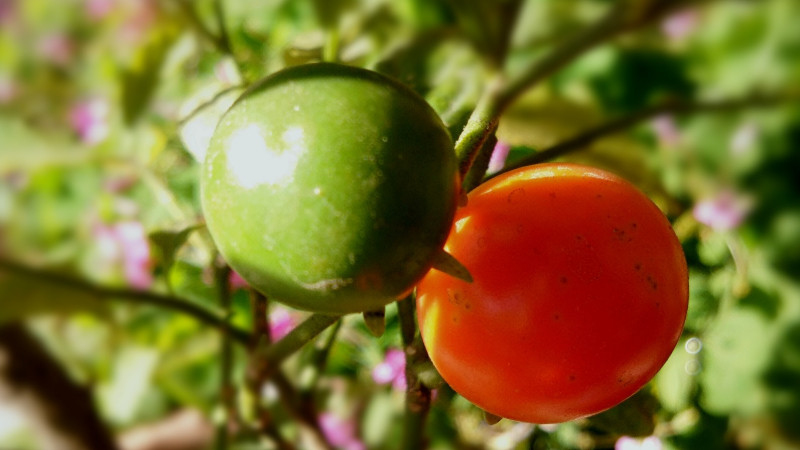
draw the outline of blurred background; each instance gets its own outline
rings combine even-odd
[[[423,95],[457,137],[497,67],[515,75],[556,54],[562,63],[516,99],[502,114],[490,172],[546,156],[604,167],[639,185],[673,221],[689,261],[691,298],[685,333],[673,355],[652,383],[626,403],[596,417],[555,426],[537,426],[507,421],[487,426],[479,409],[437,383],[425,431],[430,448],[800,449],[800,106],[800,3],[795,0],[616,1],[602,0],[263,0],[0,0],[0,449],[124,448],[129,449],[278,448],[276,442],[254,432],[248,404],[259,403],[288,442],[299,448],[316,448],[301,419],[310,417],[329,446],[348,449],[397,448],[402,430],[405,363],[395,307],[387,307],[387,331],[379,338],[371,336],[359,315],[348,316],[286,362],[284,372],[308,408],[301,414],[284,403],[287,386],[270,382],[257,392],[247,389],[248,352],[217,329],[226,314],[237,329],[252,329],[251,294],[239,278],[217,268],[213,246],[203,228],[198,196],[199,164],[218,118],[247,85],[280,68],[327,58],[393,75]],[[306,314],[270,303],[269,325],[274,339],[304,320]],[[603,20],[612,28],[571,55],[562,48]],[[547,151],[566,142],[557,155]]]

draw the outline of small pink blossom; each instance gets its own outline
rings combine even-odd
[[[749,212],[751,205],[748,199],[741,197],[730,191],[724,191],[715,196],[699,201],[693,209],[693,215],[697,221],[714,229],[720,231],[724,231],[733,229],[739,226],[743,221]]]
[[[323,434],[327,441],[334,447],[338,449],[349,450],[365,450],[367,446],[356,436],[356,424],[354,420],[349,420],[343,419],[332,413],[326,412],[319,415],[319,424]]]
[[[102,142],[108,135],[109,131],[108,116],[110,107],[107,101],[103,98],[94,98],[87,100],[81,101],[73,105],[70,111],[69,116],[70,124],[83,143],[90,146]]]
[[[270,335],[273,340],[279,340],[285,336],[296,327],[297,323],[296,319],[288,310],[278,307],[280,308],[275,308],[270,312],[269,319]]]
[[[405,390],[406,386],[405,369],[406,362],[404,352],[398,349],[389,349],[387,352],[383,361],[375,366],[372,371],[372,378],[378,384],[385,384],[392,383],[393,388],[399,390]]]
[[[665,18],[661,23],[661,30],[671,41],[679,41],[684,39],[692,33],[698,26],[700,17],[697,11],[693,9],[689,9],[680,11]]]
[[[93,20],[98,21],[103,19],[109,15],[113,10],[115,6],[116,0],[86,0],[85,5],[85,10],[88,17]]]
[[[69,36],[61,32],[54,32],[44,36],[39,41],[37,45],[37,51],[42,58],[47,61],[58,66],[66,66],[73,60],[76,51],[75,44]]]
[[[230,289],[234,291],[247,288],[249,285],[236,271],[232,270],[230,272],[228,281]]]
[[[17,13],[17,4],[16,0],[0,0],[0,25],[5,26],[12,24],[15,21]]]
[[[617,441],[615,445],[615,450],[663,450],[663,445],[660,439],[655,436],[651,436],[641,439],[634,438],[627,436],[622,436]]]
[[[120,43],[126,45],[137,44],[144,38],[148,31],[155,23],[158,17],[158,2],[154,0],[138,0],[124,2],[126,20],[119,30]]]
[[[652,128],[658,139],[660,145],[664,147],[672,147],[678,144],[680,140],[680,134],[677,126],[672,116],[668,115],[660,115],[652,120],[651,123]]]
[[[121,264],[124,276],[129,285],[138,289],[146,289],[153,283],[153,277],[151,271],[152,263],[150,249],[145,230],[140,222],[120,222],[111,226],[101,225],[94,228],[94,237],[102,259],[106,262],[112,264]]]
[[[18,87],[14,79],[10,76],[6,74],[0,74],[0,105],[7,104],[11,102],[18,94]]]
[[[488,167],[487,172],[490,174],[495,173],[503,169],[510,151],[511,147],[509,144],[501,141],[498,141],[494,148]]]

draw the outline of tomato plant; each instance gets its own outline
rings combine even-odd
[[[245,280],[269,296],[295,307],[313,311],[342,313],[376,309],[409,291],[430,267],[433,256],[440,251],[452,222],[458,189],[452,139],[436,113],[416,93],[388,78],[365,69],[325,63],[292,67],[267,78],[244,93],[220,121],[207,152],[201,184],[203,208],[208,227],[223,257]]]
[[[673,350],[682,331],[688,304],[688,278],[686,262],[679,242],[664,214],[640,191],[622,178],[597,169],[571,164],[545,164],[518,169],[488,181],[470,193],[467,206],[459,209],[445,248],[470,270],[475,282],[468,284],[433,269],[418,286],[418,316],[422,337],[434,365],[455,391],[492,414],[517,420],[538,423],[556,423],[590,415],[612,407],[636,392],[658,372]]]

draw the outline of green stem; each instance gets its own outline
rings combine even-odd
[[[406,361],[405,373],[407,386],[406,393],[405,418],[403,438],[401,449],[418,449],[426,447],[425,430],[425,425],[430,407],[431,399],[431,390],[421,382],[415,369],[422,363],[429,360],[418,334],[415,318],[415,298],[411,295],[396,302],[397,306]]]
[[[266,359],[268,367],[274,370],[279,366],[282,361],[305,345],[327,328],[340,320],[341,317],[337,315],[313,314],[281,339],[268,347],[263,355]]]
[[[455,144],[455,151],[459,164],[459,173],[463,179],[469,171],[478,153],[486,140],[496,130],[501,111],[499,107],[500,97],[505,80],[499,75],[493,78],[482,95]]]
[[[340,34],[338,29],[335,25],[331,25],[326,31],[326,39],[323,48],[322,57],[323,61],[330,62],[337,62],[338,58],[340,41]]]
[[[224,450],[229,447],[231,425],[235,424],[236,418],[235,389],[232,382],[233,354],[232,341],[228,333],[223,332],[221,336],[221,346],[220,369],[221,374],[220,387],[220,398],[225,414],[225,418],[217,427],[215,449]],[[229,278],[231,270],[221,258],[217,258],[214,265],[215,277],[218,293],[219,305],[224,314],[225,323],[228,324],[231,313],[231,296]]]
[[[479,185],[483,180],[486,174],[493,152],[498,140],[495,134],[493,133],[488,136],[480,150],[473,164],[463,182],[462,187],[465,192],[469,192]]]
[[[455,145],[456,155],[459,162],[459,171],[463,178],[468,172],[484,142],[495,131],[501,114],[520,95],[565,66],[589,50],[607,42],[620,34],[645,26],[673,11],[691,4],[697,4],[713,0],[622,0],[615,4],[600,20],[586,27],[569,39],[563,41],[512,79],[507,80],[502,76],[496,76],[484,92]]]
[[[251,339],[250,333],[230,324],[223,315],[184,298],[152,292],[102,286],[94,284],[90,282],[47,270],[29,267],[16,262],[0,258],[0,271],[33,278],[39,283],[44,282],[62,286],[63,288],[76,290],[94,297],[162,307],[186,314],[205,324],[218,329],[228,334],[237,342],[247,345]]]

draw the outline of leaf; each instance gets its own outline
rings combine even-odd
[[[386,326],[385,319],[385,308],[381,308],[380,310],[368,311],[363,312],[364,323],[372,335],[376,337],[380,337],[384,334]]]
[[[156,90],[160,78],[161,70],[171,45],[177,38],[177,28],[164,26],[151,33],[149,38],[136,52],[132,62],[127,68],[123,69],[120,75],[122,87],[122,98],[123,116],[126,124],[131,125],[137,120],[147,107]]]
[[[224,88],[218,82],[209,87],[200,90],[183,104],[181,108],[183,115],[179,131],[180,137],[186,149],[199,164],[203,162],[211,139],[219,121],[226,111],[243,92],[245,88],[235,87]]]
[[[460,28],[468,37],[479,51],[488,58],[499,63],[503,62],[508,51],[514,23],[520,11],[521,0],[448,0],[452,12],[455,16]]]
[[[134,421],[147,391],[152,387],[151,380],[159,359],[159,353],[157,349],[146,347],[131,346],[122,349],[117,355],[113,363],[113,372],[111,380],[107,383],[100,386],[99,392],[100,404],[105,417],[118,424],[128,424]]]
[[[696,374],[690,372],[699,367],[697,356],[687,352],[685,347],[687,339],[681,339],[670,357],[654,378],[655,390],[664,409],[676,413],[681,411],[689,406],[697,385]]]
[[[153,245],[158,251],[162,263],[165,271],[168,272],[174,263],[177,251],[183,246],[191,234],[193,232],[204,227],[204,224],[196,224],[178,231],[158,231],[150,233],[148,238]]]
[[[363,436],[365,443],[370,448],[380,448],[388,444],[387,435],[391,434],[392,429],[392,425],[396,423],[396,412],[397,408],[390,393],[380,392],[373,395],[368,404],[363,414],[362,424]]]
[[[20,170],[25,171],[31,171],[44,166],[59,165],[76,165],[87,162],[92,150],[77,145],[65,135],[40,132],[31,128],[20,119],[0,116],[0,136],[2,136],[2,145],[0,145],[0,175]]]
[[[589,423],[594,427],[616,434],[637,437],[642,437],[652,435],[655,428],[655,416],[659,406],[658,401],[648,389],[642,389],[631,397],[620,404],[604,412],[588,418]]]
[[[473,279],[467,268],[462,265],[457,259],[442,249],[441,251],[437,253],[434,259],[432,267],[435,269],[445,273],[463,281],[470,283],[472,283]]]
[[[44,314],[67,314],[81,311],[98,312],[103,311],[105,306],[97,297],[86,291],[69,287],[62,284],[53,284],[32,274],[13,273],[0,267],[0,291],[2,295],[0,302],[0,324],[11,321]]]
[[[713,414],[747,413],[759,410],[763,405],[763,386],[761,382],[762,371],[766,367],[770,354],[765,350],[772,347],[776,330],[762,314],[754,309],[735,307],[722,314],[708,331],[703,340],[704,355],[702,371],[700,375],[701,391],[701,403],[705,410]]]

